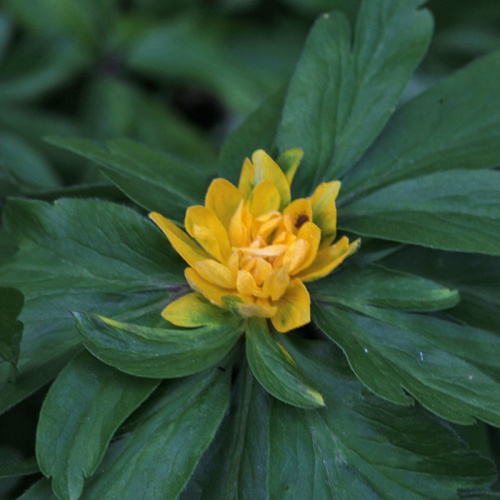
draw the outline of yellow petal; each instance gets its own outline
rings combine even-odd
[[[313,222],[318,225],[322,233],[322,242],[326,242],[330,243],[334,240],[336,235],[337,213],[335,201],[339,192],[341,184],[338,180],[320,184],[316,189],[310,199],[313,215]]]
[[[250,196],[249,210],[252,216],[255,218],[270,212],[276,212],[280,207],[280,195],[275,185],[270,180],[264,180],[258,184],[252,192]]]
[[[258,257],[253,261],[255,262],[253,271],[254,275],[257,285],[262,285],[265,280],[273,271],[273,266],[267,261],[263,257]]]
[[[290,216],[292,224],[292,227],[286,229],[293,232],[296,234],[300,228],[304,223],[312,221],[312,208],[309,199],[305,198],[299,198],[290,203],[283,213],[285,217]]]
[[[304,325],[310,322],[310,299],[308,291],[302,282],[298,279],[294,279],[290,283],[284,296],[276,303],[277,309],[276,315],[271,318],[271,322],[277,331],[283,333]]]
[[[274,301],[276,301],[282,297],[286,291],[288,286],[290,282],[290,278],[287,266],[278,269],[273,271],[266,279],[263,284],[262,289],[264,296],[269,297]]]
[[[252,219],[248,211],[242,201],[237,210],[233,216],[230,223],[229,234],[230,243],[234,247],[244,247],[250,244],[251,238],[251,233],[250,235]]]
[[[223,288],[232,289],[236,288],[236,273],[224,265],[212,259],[200,261],[195,263],[193,267],[198,273],[202,277],[208,281]]]
[[[252,274],[246,270],[242,269],[238,271],[236,288],[241,294],[252,295],[258,288],[255,280]]]
[[[238,306],[239,313],[244,317],[253,317],[272,318],[277,312],[277,307],[270,305],[267,300],[259,300],[257,299],[255,303],[239,303]]]
[[[291,185],[295,174],[301,160],[303,156],[303,151],[298,148],[294,148],[284,152],[278,157],[277,162],[285,174],[285,175],[290,186]]]
[[[223,296],[228,295],[228,290],[212,283],[200,276],[197,271],[191,268],[187,268],[185,271],[185,277],[192,289],[200,293],[211,302],[220,307],[224,307],[224,303],[222,299]]]
[[[183,231],[170,221],[158,213],[153,212],[148,215],[162,231],[168,239],[173,247],[190,266],[201,260],[209,259],[211,257],[204,250]]]
[[[245,199],[250,199],[252,192],[259,183],[264,180],[271,181],[276,187],[280,195],[280,209],[286,206],[290,203],[291,196],[290,191],[290,186],[284,173],[274,160],[262,150],[258,150],[253,153],[251,161],[247,159],[244,161],[238,187]]]
[[[241,192],[231,183],[225,179],[220,178],[212,181],[207,192],[205,200],[205,206],[215,214],[227,231],[229,230],[230,222],[239,205],[242,200]]]
[[[190,206],[186,212],[185,223],[186,229],[189,235],[193,238],[213,257],[221,262],[226,262],[231,253],[231,248],[226,230],[215,214],[207,208],[202,206]]]
[[[287,266],[289,270],[289,274],[292,275],[296,272],[296,270],[301,268],[303,263],[305,262],[309,254],[310,248],[310,244],[306,241],[302,239],[298,239],[290,245],[284,255],[282,263],[283,266]]]
[[[295,274],[308,267],[313,263],[316,258],[322,235],[321,231],[317,225],[311,222],[307,222],[301,226],[297,235],[298,241],[303,240],[307,241],[308,245],[307,251],[301,262],[296,265],[290,272],[291,275]]]
[[[188,328],[202,326],[219,322],[223,320],[224,315],[228,313],[218,307],[213,305],[199,293],[190,293],[170,303],[162,312],[162,316],[174,325]]]
[[[275,257],[282,254],[286,252],[289,246],[280,244],[278,245],[270,245],[259,248],[246,247],[240,249],[241,252],[247,255],[267,257]]]
[[[343,260],[356,251],[361,241],[358,239],[349,244],[348,238],[344,236],[338,242],[331,246],[321,248],[318,252],[316,259],[311,266],[305,269],[296,276],[304,282],[312,281],[324,277],[330,273],[343,262]]]
[[[277,212],[271,212],[265,215],[263,215],[255,219],[252,224],[252,240],[259,236],[265,240],[281,225],[283,217],[282,217],[281,213]]]

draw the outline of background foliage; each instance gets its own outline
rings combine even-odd
[[[143,498],[146,483],[148,498],[395,498],[438,498],[498,496],[494,463],[500,456],[499,226],[500,58],[500,7],[495,0],[468,1],[431,0],[434,23],[418,1],[281,0],[162,1],[158,0],[4,0],[0,8],[0,190],[2,214],[0,261],[0,498],[54,498]],[[235,182],[243,158],[259,147],[274,153],[299,145],[306,153],[294,184],[295,196],[307,195],[323,179],[343,178],[338,219],[343,232],[363,236],[363,249],[338,275],[311,285],[314,326],[279,339],[301,368],[300,380],[257,324],[251,327],[246,357],[242,354],[241,325],[223,318],[224,332],[216,321],[191,334],[171,328],[171,344],[160,341],[166,325],[158,313],[167,301],[187,292],[182,261],[144,217],[145,210],[156,210],[182,223],[186,206],[201,202],[211,177],[221,175]],[[302,390],[309,382],[324,396],[328,410],[304,410],[282,402],[305,406]],[[274,386],[275,371],[289,384]],[[105,323],[94,312],[120,323]]]

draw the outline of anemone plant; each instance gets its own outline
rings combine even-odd
[[[4,383],[0,396],[1,410],[12,407],[53,380],[41,408],[36,437],[36,460],[2,464],[2,474],[44,473],[22,498],[155,499],[283,499],[450,498],[495,495],[490,489],[497,476],[484,433],[500,423],[500,259],[500,146],[500,52],[478,60],[400,105],[403,91],[427,49],[432,32],[432,19],[421,0],[362,0],[323,15],[314,24],[286,91],[271,96],[223,143],[218,164],[198,165],[127,139],[110,140],[104,144],[83,138],[51,137],[49,142],[93,161],[130,202],[124,205],[100,199],[10,200],[4,210],[2,239],[18,249],[0,266],[1,295],[9,306],[0,316]]]

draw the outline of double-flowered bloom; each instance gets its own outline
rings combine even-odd
[[[221,178],[215,179],[208,188],[204,206],[192,206],[186,211],[185,222],[186,232],[158,213],[151,213],[150,217],[165,234],[174,248],[189,265],[185,271],[187,281],[196,294],[189,294],[169,304],[161,314],[168,320],[179,326],[194,326],[190,318],[201,294],[213,304],[232,311],[244,318],[256,316],[269,319],[278,332],[286,332],[310,322],[310,297],[304,283],[321,278],[329,274],[358,247],[359,239],[352,243],[344,236],[335,243],[337,215],[335,201],[340,188],[340,181],[321,183],[309,198],[301,198],[291,201],[290,186],[302,155],[298,149],[287,151],[281,158],[288,167],[284,170],[262,150],[255,151],[250,159],[244,161],[238,187]]]

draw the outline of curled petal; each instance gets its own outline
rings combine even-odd
[[[220,262],[226,262],[231,253],[231,248],[226,230],[215,214],[207,208],[202,206],[193,206],[188,208],[185,219],[185,224],[188,234],[198,242],[205,250],[209,254]]]
[[[308,198],[300,198],[295,200],[287,206],[283,213],[285,217],[289,216],[291,221],[291,227],[287,228],[291,233],[292,231],[295,235],[304,223],[308,222],[312,222],[312,217],[313,217],[311,204]]]
[[[249,208],[251,215],[255,218],[269,213],[279,211],[281,197],[275,185],[270,180],[264,180],[259,183],[251,193],[249,203]]]
[[[199,293],[190,293],[170,303],[162,312],[162,316],[174,325],[188,328],[202,326],[215,323],[222,321],[227,314],[224,310],[212,304]]]
[[[231,183],[225,179],[219,178],[214,180],[213,180],[209,187],[205,200],[205,206],[215,214],[226,230],[229,230],[230,222],[232,217],[238,208],[242,200],[241,192]]]
[[[350,244],[348,238],[344,236],[338,242],[331,246],[321,248],[318,252],[315,260],[311,266],[305,269],[296,276],[304,282],[312,281],[324,277],[332,271],[343,262],[343,260],[355,252],[359,246],[360,240],[358,239]]]
[[[267,300],[257,300],[253,303],[238,303],[238,310],[242,317],[252,317],[271,318],[275,315],[277,311],[277,307],[270,305]]]
[[[250,244],[251,236],[251,229],[252,219],[250,214],[242,201],[237,210],[231,219],[229,231],[229,236],[230,242],[233,247],[244,247]]]
[[[236,273],[228,268],[228,267],[212,259],[206,260],[196,262],[193,267],[198,273],[202,277],[208,281],[223,288],[232,289],[236,288]]]
[[[262,150],[258,150],[253,153],[251,162],[248,158],[244,161],[238,187],[246,200],[250,199],[252,192],[259,183],[264,180],[269,180],[275,185],[280,195],[280,209],[288,205],[291,199],[290,188],[289,182],[281,169],[273,159]]]
[[[205,296],[210,302],[220,307],[225,307],[223,297],[228,295],[228,289],[224,288],[212,283],[205,279],[193,268],[187,268],[185,271],[185,276],[191,288]],[[233,294],[237,296],[237,293]]]
[[[287,266],[290,274],[293,275],[297,270],[301,268],[303,264],[306,260],[309,254],[310,250],[310,244],[306,241],[302,239],[298,239],[289,246],[284,255],[282,263],[283,266]]]
[[[291,185],[295,174],[301,160],[303,156],[303,151],[298,148],[294,148],[284,152],[278,157],[277,162],[285,174],[285,175],[290,186]]]
[[[276,302],[277,310],[276,314],[271,318],[271,322],[277,331],[283,333],[304,325],[310,322],[310,296],[304,284],[298,279],[293,279],[290,283],[286,292],[280,300]]]
[[[253,295],[258,289],[256,282],[252,274],[246,270],[242,269],[238,271],[236,289],[242,294]]]
[[[282,297],[285,293],[290,282],[290,278],[287,265],[272,272],[266,279],[263,284],[262,289],[265,297],[270,297],[274,301],[276,301]]]
[[[295,274],[308,267],[313,263],[316,258],[321,239],[322,233],[319,227],[315,224],[311,222],[307,222],[300,227],[297,237],[300,240],[304,240],[308,242],[309,246],[308,251],[305,257],[300,265],[296,267],[294,273],[290,274]]]
[[[318,186],[310,198],[310,202],[312,207],[313,219],[314,223],[321,229],[322,237],[322,244],[330,244],[335,239],[336,233],[336,229],[337,213],[335,201],[339,192],[341,184],[339,181],[330,181],[332,182],[323,183]]]
[[[210,255],[206,252],[182,230],[169,220],[158,213],[153,212],[148,215],[162,231],[168,239],[173,247],[188,264],[192,266],[197,262],[201,260],[209,259]]]

